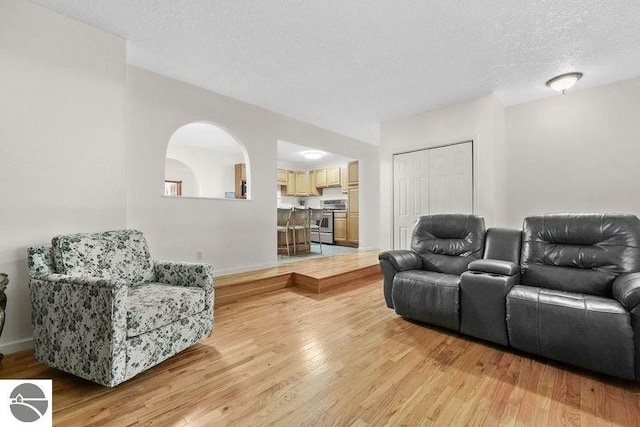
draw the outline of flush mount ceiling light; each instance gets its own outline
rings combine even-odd
[[[324,155],[324,153],[319,151],[307,151],[302,153],[305,159],[312,160],[317,160],[323,157]]]
[[[552,78],[546,82],[546,85],[556,91],[560,92],[564,94],[566,90],[574,86],[579,79],[584,75],[579,72],[572,72],[570,73],[563,74]]]

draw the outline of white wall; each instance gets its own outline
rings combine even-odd
[[[195,174],[189,166],[178,160],[167,157],[165,160],[165,180],[176,181],[182,181],[181,189],[183,197],[199,197],[200,191],[200,186]]]
[[[520,227],[525,216],[553,212],[622,212],[640,215],[640,77],[608,85],[576,91],[510,107],[506,110],[508,147],[505,167],[507,176],[506,225]]]
[[[474,212],[484,217],[488,226],[501,223],[504,203],[504,175],[500,170],[505,147],[504,124],[504,108],[495,94],[481,98],[436,110],[381,123],[380,166],[380,190],[381,200],[380,207],[381,249],[391,249],[392,235],[392,160],[394,154],[470,140],[474,141]]]
[[[12,352],[31,346],[31,332],[26,251],[28,246],[50,243],[52,236],[63,233],[101,231],[126,227],[125,152],[125,41],[119,38],[21,0],[1,0],[0,5],[0,195],[2,202],[0,228],[0,270],[9,274],[7,317],[0,345],[0,352]]]
[[[127,165],[128,199],[127,222],[129,227],[141,229],[145,233],[154,257],[178,260],[194,260],[196,251],[203,251],[205,261],[213,263],[218,275],[260,267],[274,265],[277,259],[275,226],[276,222],[276,150],[278,138],[360,160],[361,192],[361,214],[360,227],[361,247],[378,247],[378,147],[328,131],[189,85],[134,67],[128,67],[127,90],[128,96]],[[162,197],[160,190],[164,175],[164,160],[168,141],[174,131],[183,125],[195,121],[209,122],[224,129],[246,148],[249,159],[248,182],[252,200],[183,199]]]
[[[244,157],[242,153],[229,153],[201,148],[169,144],[167,150],[167,157],[177,160],[185,164],[193,171],[199,185],[196,197],[225,198],[225,192],[235,192],[235,169],[234,165],[238,163],[244,163]],[[189,196],[190,194],[183,193],[183,196]],[[165,179],[170,179],[165,175]]]

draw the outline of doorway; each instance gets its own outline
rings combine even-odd
[[[473,213],[473,141],[468,141],[449,145],[393,155],[393,249],[410,249],[413,229],[417,220],[424,215],[444,213]]]

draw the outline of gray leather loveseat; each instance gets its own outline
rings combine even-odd
[[[432,268],[428,263],[418,264],[418,258],[423,259],[424,224],[448,222],[449,235],[455,235],[450,227],[464,229],[458,215],[441,215],[421,218],[414,232],[412,251],[390,251],[379,254],[384,277],[385,301],[404,317],[459,331],[466,334],[595,371],[627,379],[640,378],[640,221],[635,215],[609,214],[558,214],[528,217],[524,220],[523,230],[489,229],[483,237],[472,232],[473,241],[449,244],[476,248],[482,243],[481,251],[460,252],[452,266],[459,268],[462,258],[468,267],[455,279],[449,279],[455,286],[457,300],[453,303],[440,297],[442,293],[426,292],[433,285],[408,268],[427,270]],[[443,306],[449,315],[447,322],[437,321]],[[430,246],[438,251],[448,246],[444,241]],[[405,284],[407,274],[413,278],[410,291]],[[458,323],[453,319],[455,311],[458,315]]]

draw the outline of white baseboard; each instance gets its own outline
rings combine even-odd
[[[369,247],[360,247],[359,246],[358,251],[365,251],[380,250],[379,246],[371,246]]]
[[[33,348],[33,337],[15,341],[7,343],[0,344],[0,353],[9,354],[29,349]]]

